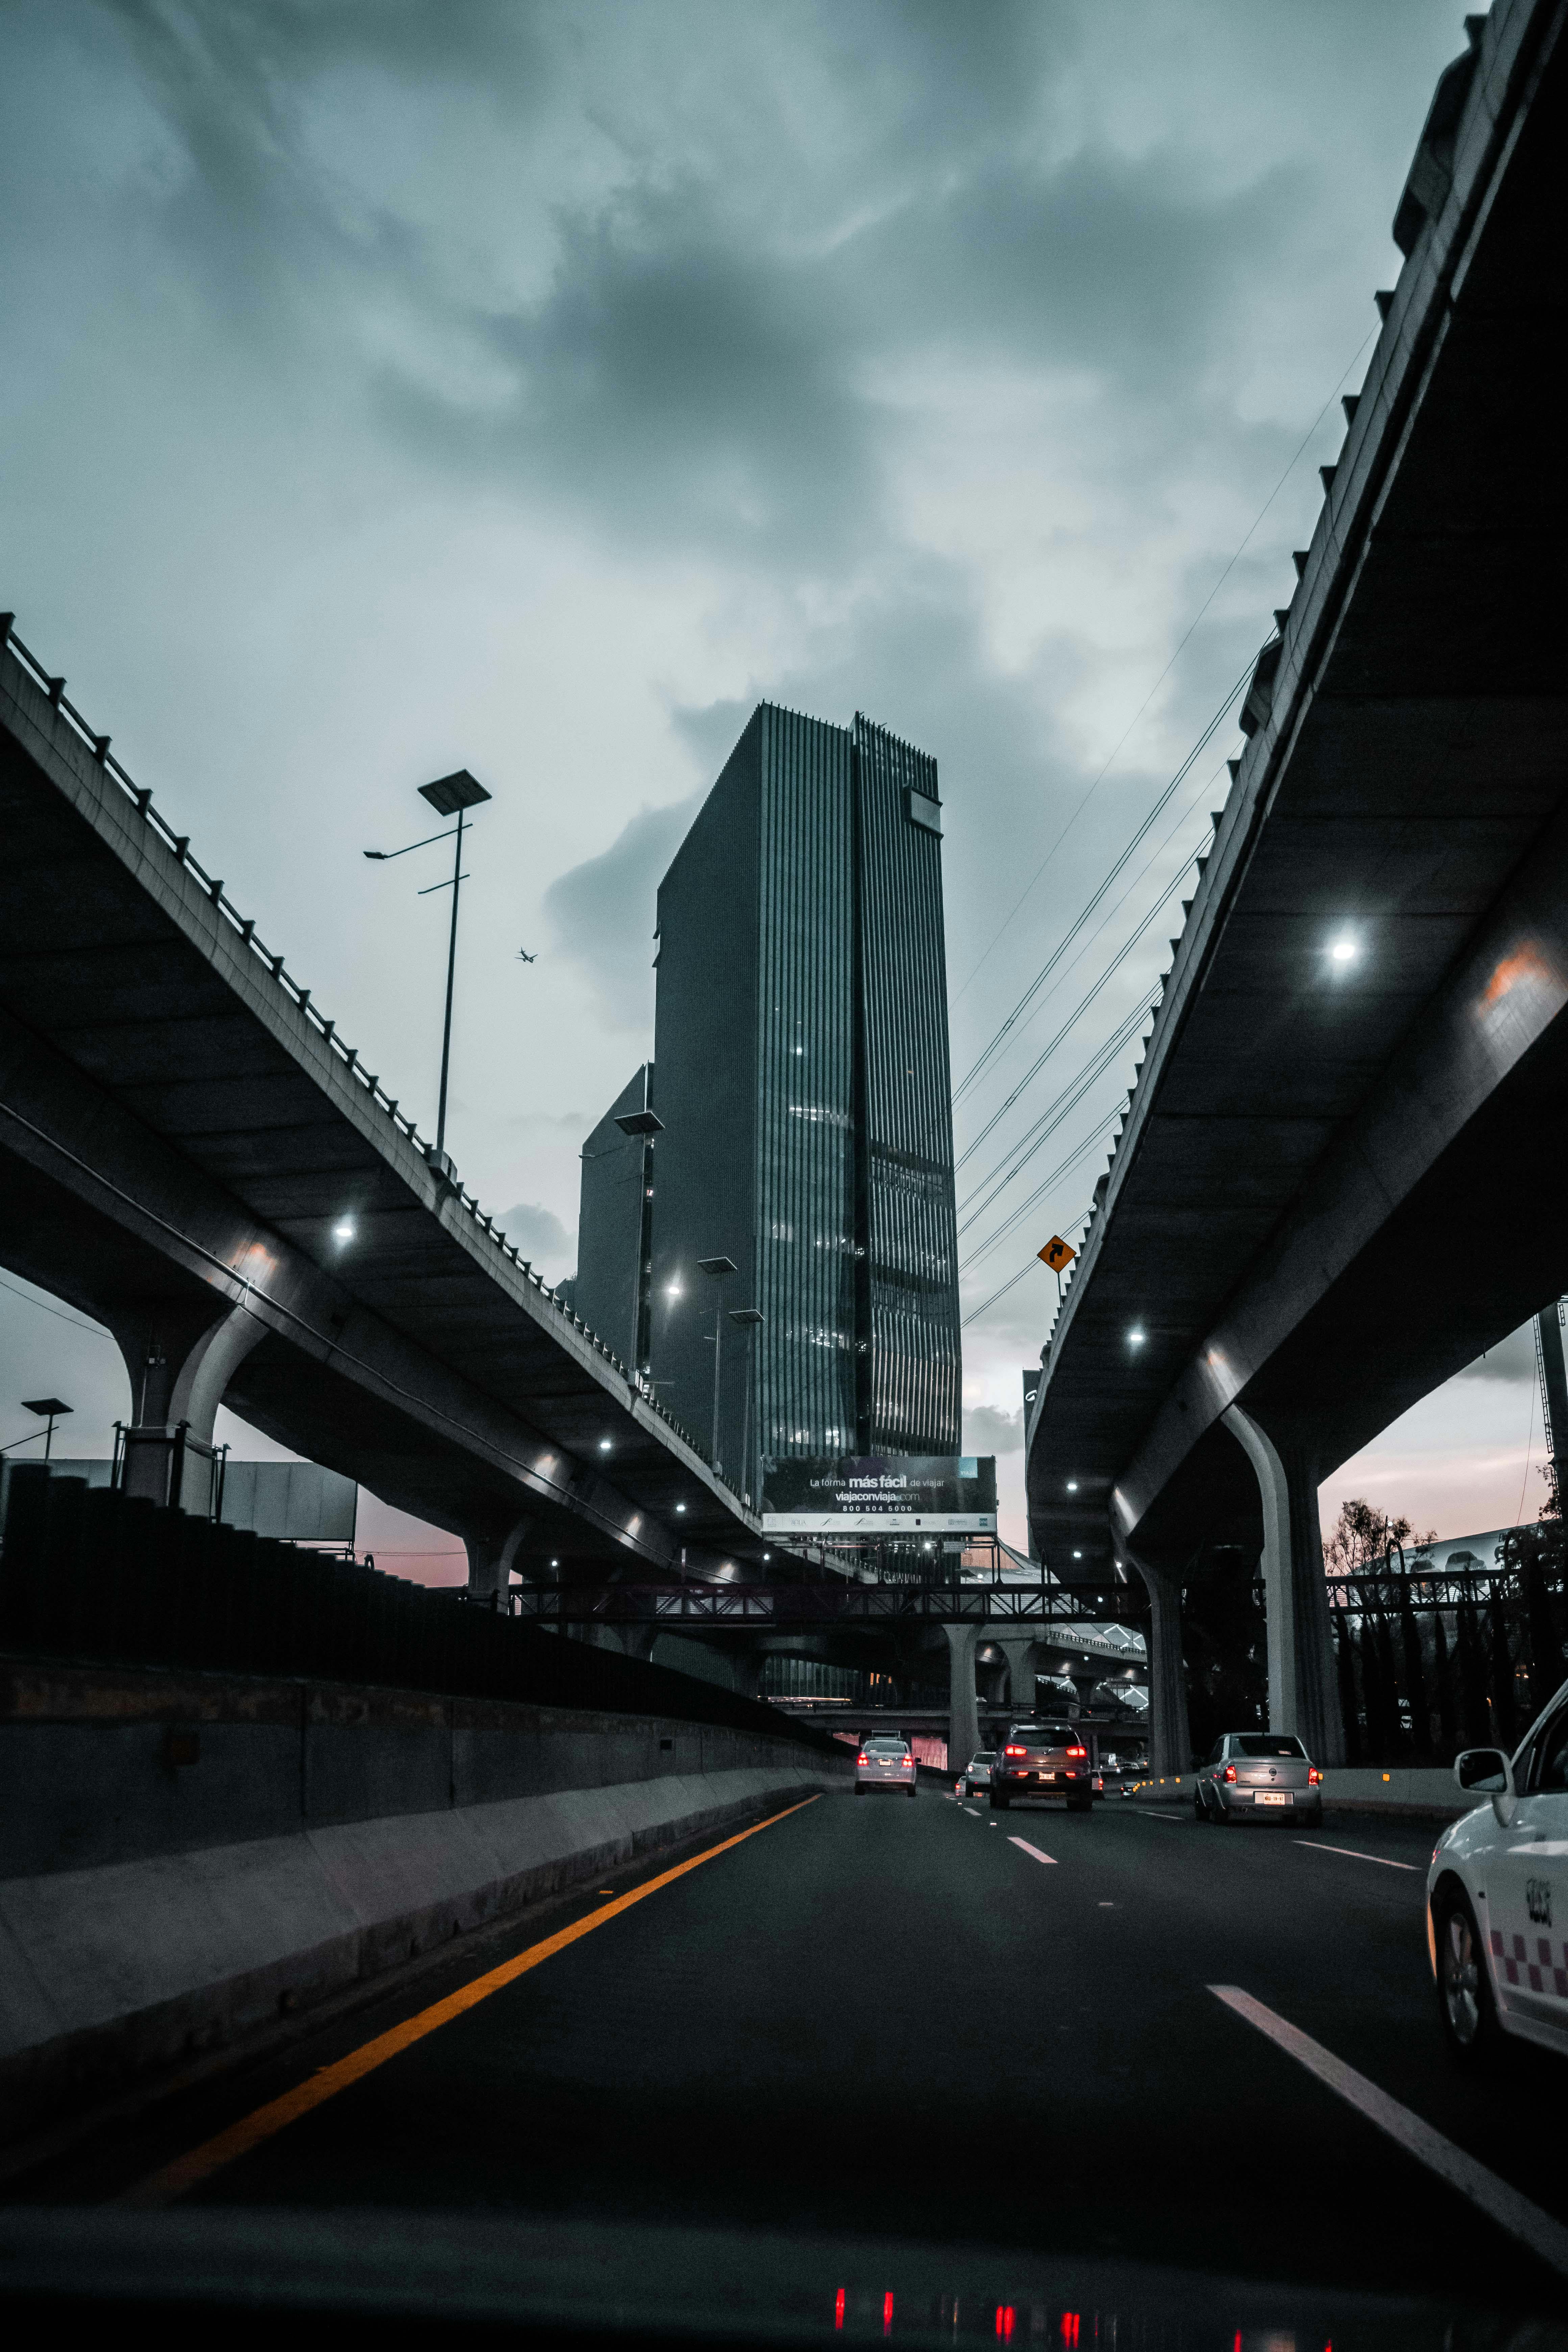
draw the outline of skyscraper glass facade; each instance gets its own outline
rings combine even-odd
[[[860,718],[847,730],[764,704],[757,709],[677,854],[659,890],[655,1106],[659,1118],[648,1256],[648,1362],[664,1404],[717,1454],[728,1477],[755,1499],[760,1456],[958,1451],[961,1375],[938,790],[934,761]],[[633,1295],[631,1266],[608,1279],[611,1296]],[[704,1275],[700,1260],[731,1259],[733,1275]],[[733,1312],[755,1308],[762,1324],[732,1323]]]

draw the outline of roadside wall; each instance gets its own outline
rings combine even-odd
[[[324,1683],[0,1658],[0,2093],[13,2132],[69,2097],[89,2096],[230,2041],[395,1967],[449,1937],[660,1847],[853,1782],[853,1759],[730,1727]]]

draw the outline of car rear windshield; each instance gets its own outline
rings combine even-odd
[[[1244,1758],[1303,1759],[1305,1752],[1299,1740],[1292,1737],[1275,1735],[1240,1735],[1233,1738],[1232,1746],[1234,1751]]]
[[[1028,1725],[1014,1727],[1009,1734],[1009,1743],[1058,1748],[1074,1744],[1075,1735],[1072,1727],[1063,1725]]]
[[[995,1751],[977,1751],[972,1760],[977,1763],[988,1763],[994,1760]]]
[[[887,1756],[903,1755],[908,1752],[907,1743],[882,1738],[879,1738],[866,1743],[866,1752]]]

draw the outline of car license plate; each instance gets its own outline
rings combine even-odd
[[[1257,1794],[1256,1800],[1258,1803],[1268,1805],[1289,1805],[1294,1801],[1289,1793],[1261,1791]]]
[[[1043,1770],[1038,1776],[1042,1780],[1054,1781],[1058,1777],[1056,1770]]]

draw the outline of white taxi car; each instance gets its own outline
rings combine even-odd
[[[1481,1748],[1461,1752],[1453,1769],[1459,1788],[1486,1801],[1445,1830],[1434,1852],[1427,1885],[1428,1938],[1443,2029],[1451,2055],[1464,2066],[1486,2063],[1506,2033],[1568,2053],[1568,1685],[1563,1685],[1510,1759],[1500,1748]]]

